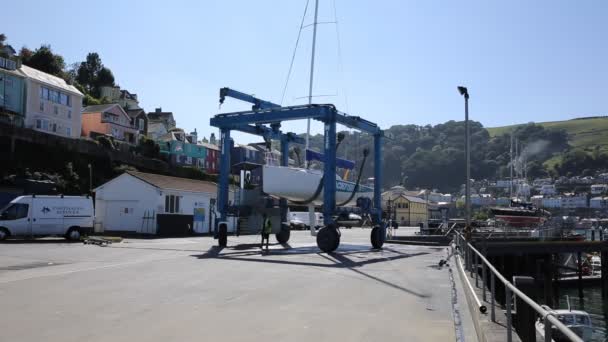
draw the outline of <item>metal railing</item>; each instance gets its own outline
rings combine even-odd
[[[492,322],[496,322],[495,303],[495,280],[496,278],[505,286],[505,301],[507,324],[507,341],[512,342],[512,306],[513,296],[520,299],[527,304],[539,314],[544,324],[544,335],[545,342],[551,342],[553,326],[569,339],[576,342],[583,342],[582,338],[577,335],[554,316],[553,312],[547,310],[519,290],[498,271],[494,267],[484,256],[484,255],[471,245],[458,231],[455,235],[455,243],[464,259],[465,270],[470,271],[470,275],[475,278],[475,284],[479,288],[479,264],[481,260],[482,271],[481,284],[483,301],[487,301],[486,292],[487,271],[490,270],[490,293],[491,301],[490,305],[491,317]],[[481,313],[485,313],[485,308],[478,299],[476,294],[473,290],[473,295],[478,303]],[[466,278],[467,283],[471,286]]]

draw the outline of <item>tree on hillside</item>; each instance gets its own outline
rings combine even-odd
[[[100,98],[100,90],[102,86],[114,86],[115,82],[114,77],[110,69],[105,68],[98,53],[93,52],[88,54],[85,61],[81,62],[76,72],[76,81],[82,85],[93,97]]]
[[[22,48],[20,54],[23,64],[58,77],[64,77],[64,73],[65,63],[63,58],[61,55],[53,53],[50,45],[43,45],[32,53],[30,55],[27,48]]]

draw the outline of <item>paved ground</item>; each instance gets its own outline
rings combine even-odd
[[[452,284],[448,268],[437,268],[438,261],[446,256],[445,248],[386,244],[382,251],[370,250],[368,229],[343,230],[341,247],[332,255],[318,253],[314,239],[306,232],[293,232],[290,246],[272,245],[270,255],[262,257],[257,246],[258,236],[230,237],[228,248],[221,250],[214,247],[215,241],[209,238],[130,240],[104,248],[76,243],[65,243],[60,240],[41,240],[34,242],[11,242],[0,244],[0,341],[204,341],[214,339],[230,341],[455,341],[460,334],[455,327]],[[464,298],[456,306],[465,304]]]

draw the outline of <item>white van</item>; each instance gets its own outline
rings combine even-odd
[[[288,215],[291,227],[295,229],[310,229],[309,216],[309,211],[295,211],[293,212],[289,212]],[[314,212],[316,221],[313,227],[318,228],[324,226],[323,214],[318,212]]]
[[[54,235],[63,236],[71,240],[79,240],[81,235],[92,231],[94,217],[93,200],[87,196],[53,196],[30,195],[17,197],[0,210],[0,241],[9,237],[26,236],[45,236]]]

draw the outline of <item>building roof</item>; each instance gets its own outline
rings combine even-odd
[[[198,144],[205,147],[206,148],[216,150],[220,150],[219,146],[212,144],[203,142],[199,142]]]
[[[160,189],[171,190],[178,190],[194,192],[202,192],[215,194],[217,191],[217,184],[211,182],[191,179],[169,176],[148,173],[133,171],[127,171],[126,173],[130,175],[154,186]]]
[[[77,88],[72,85],[67,84],[62,78],[54,76],[36,69],[29,67],[23,64],[20,69],[23,74],[27,77],[35,80],[39,82],[59,88],[63,90],[79,96],[84,96]]]
[[[160,112],[156,111],[154,112],[149,112],[147,115],[150,121],[151,120],[166,120],[169,116],[171,119],[175,119],[173,117],[173,113],[171,112]]]
[[[426,204],[427,202],[426,200],[416,197],[404,195],[403,197],[407,199],[407,200],[411,202],[422,203]]]
[[[145,117],[145,112],[143,109],[139,108],[135,109],[130,109],[126,110],[126,112],[131,118],[135,118],[136,117],[141,113],[143,113]]]
[[[391,191],[390,190],[385,192],[382,195],[383,198],[387,198],[387,196],[390,200],[394,200],[400,197],[404,198],[411,202],[422,203],[428,204],[427,203],[427,201],[421,198],[407,195],[402,192],[399,192]]]
[[[104,112],[117,105],[118,104],[113,103],[112,104],[108,104],[94,105],[84,107],[82,111],[84,113],[95,113]]]

